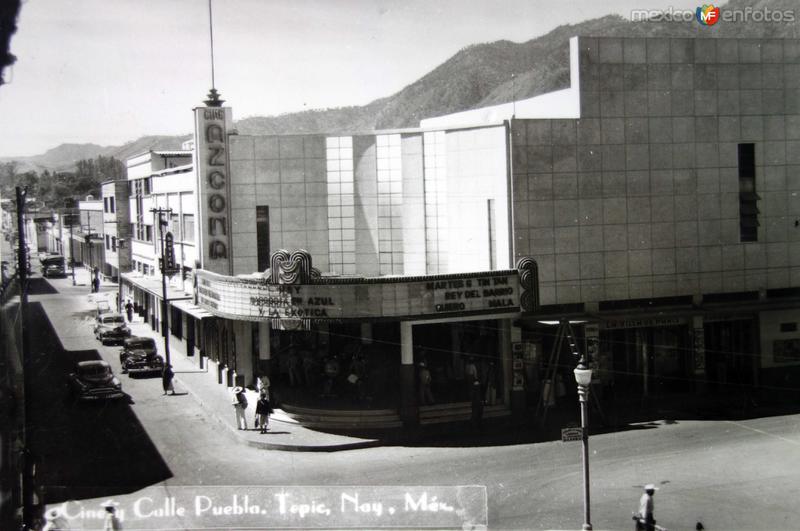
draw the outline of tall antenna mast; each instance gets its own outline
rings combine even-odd
[[[209,23],[210,45],[211,73],[211,81],[212,86],[207,97],[208,99],[203,102],[209,107],[221,107],[224,102],[225,101],[220,99],[219,94],[215,87],[215,76],[214,53],[213,28],[212,0],[208,0]]]

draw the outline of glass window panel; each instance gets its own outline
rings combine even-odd
[[[340,161],[337,159],[328,159],[327,162],[327,169],[330,173],[332,171],[336,171],[340,170]]]
[[[326,140],[326,147],[329,148],[338,148],[340,144],[339,139],[338,137],[327,137]]]
[[[352,149],[352,137],[348,136],[344,137],[340,137],[340,147],[344,148],[348,148]]]
[[[354,227],[354,218],[350,217],[351,218],[341,218],[341,225],[343,229],[353,229]]]
[[[348,158],[341,161],[341,169],[343,170],[347,170],[352,171],[353,169],[353,162],[351,158]]]
[[[341,185],[341,193],[344,194],[353,194],[353,185],[352,181],[350,182],[343,182]]]
[[[355,240],[355,230],[353,229],[343,229],[342,232],[342,240]]]
[[[329,218],[329,227],[332,229],[339,229],[342,227],[341,218],[337,217],[333,217]]]
[[[329,183],[327,186],[328,190],[328,194],[340,194],[341,192],[341,185],[337,183]]]
[[[329,160],[338,160],[339,158],[339,149],[335,148],[330,148],[326,149],[326,159]]]
[[[355,249],[355,241],[353,240],[342,241],[342,248],[344,252],[354,253]],[[354,255],[351,259],[355,260]]]
[[[341,196],[341,205],[344,206],[352,206],[354,203],[354,198],[352,194],[348,195],[345,195]]]

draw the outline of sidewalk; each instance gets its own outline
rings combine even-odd
[[[208,367],[200,369],[196,358],[186,357],[182,342],[170,336],[171,363],[175,374],[174,382],[176,393],[188,393],[222,426],[228,430],[230,434],[241,442],[253,447],[275,450],[328,452],[378,446],[382,443],[378,440],[352,437],[316,431],[303,427],[278,408],[270,418],[268,434],[260,434],[258,429],[254,427],[255,408],[258,398],[256,391],[247,389],[246,393],[249,406],[246,411],[248,430],[238,430],[235,421],[235,416],[230,389],[223,385],[217,383],[216,375],[208,371]],[[129,325],[133,335],[151,337],[159,341],[159,353],[163,358],[165,350],[162,337],[138,316],[134,315],[134,321]],[[160,386],[160,382],[153,381],[154,385]],[[163,398],[168,401],[170,395]]]

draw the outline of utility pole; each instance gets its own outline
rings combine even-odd
[[[168,264],[167,263],[165,249],[164,227],[167,223],[162,216],[164,213],[171,214],[172,210],[168,208],[154,208],[149,211],[158,215],[159,234],[160,240],[161,257],[159,261],[162,281],[162,295],[161,314],[162,336],[164,337],[165,351],[165,363],[169,366],[171,363],[170,351],[168,306],[166,277],[168,273],[166,269]]]
[[[29,405],[28,394],[31,388],[30,384],[32,368],[30,367],[29,340],[26,323],[28,303],[28,253],[25,232],[25,205],[27,193],[27,188],[16,187],[17,220],[18,226],[18,272],[20,284],[20,296],[19,315],[21,335],[21,354],[23,370],[24,421],[23,446],[24,444],[22,482],[23,521],[26,526],[32,526],[34,519],[34,508],[33,504],[34,490],[34,473],[35,461],[29,450],[28,426],[29,418]]]
[[[72,285],[75,286],[76,285],[75,274],[75,265],[73,243],[73,232],[74,218],[72,213],[70,211],[69,218],[69,228],[70,238],[69,242],[70,256],[71,274],[72,278]]]

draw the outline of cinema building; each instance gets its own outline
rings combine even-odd
[[[131,197],[131,221],[141,225],[132,250],[136,274],[152,278],[158,253],[149,205],[180,205],[179,216],[192,215],[193,237],[184,217],[178,217],[183,274],[171,314],[181,318],[183,338],[192,327],[190,354],[205,360],[219,383],[253,385],[256,375],[268,373],[285,406],[311,408],[315,424],[325,424],[322,409],[372,410],[382,426],[454,420],[468,415],[468,380],[479,377],[493,416],[536,405],[546,375],[573,385],[571,356],[550,357],[559,320],[571,320],[579,347],[591,346],[598,395],[609,401],[715,390],[726,393],[795,386],[800,375],[800,227],[800,40],[571,38],[568,88],[526,100],[423,120],[418,128],[319,135],[249,136],[234,131],[230,107],[195,108],[196,129],[191,162],[161,171],[152,166],[128,180],[152,178],[149,191],[143,183],[139,210]],[[430,396],[421,391],[422,363],[431,375]],[[367,418],[358,413],[341,421],[349,425]],[[156,193],[159,182],[175,182]],[[152,308],[155,299],[136,303]]]

